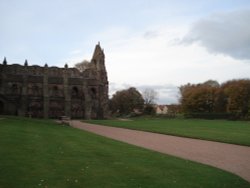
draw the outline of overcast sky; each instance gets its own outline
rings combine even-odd
[[[216,80],[221,83],[231,79],[250,78],[250,0],[128,0],[124,1],[118,0],[0,0],[1,13],[0,18],[0,59],[6,56],[9,64],[17,63],[22,65],[27,58],[30,64],[57,66],[62,67],[66,62],[71,66],[85,59],[90,60],[95,46],[99,40],[103,49],[104,47],[111,95],[117,90],[123,89],[132,86],[136,87],[141,91],[146,88],[151,88],[159,92],[158,103],[165,104],[176,103],[178,99],[178,87],[187,83],[200,83],[210,79]]]

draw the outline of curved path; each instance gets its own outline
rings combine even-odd
[[[163,153],[194,161],[213,166],[231,172],[240,176],[249,182],[250,182],[250,147],[216,142],[172,136],[160,134],[121,128],[111,127],[84,123],[76,120],[72,120],[69,124],[73,127],[81,129],[101,135],[110,138],[131,144],[153,150]]]

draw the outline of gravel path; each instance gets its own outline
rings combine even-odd
[[[119,128],[97,125],[89,124],[74,120],[73,119],[70,123],[72,127],[78,128],[104,136],[110,138],[131,144],[153,150],[163,153],[194,161],[213,166],[231,172],[240,176],[249,182],[250,182],[250,147],[209,141],[194,139],[172,136],[160,134],[141,131]]]

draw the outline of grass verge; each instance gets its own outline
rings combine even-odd
[[[244,121],[237,121],[215,120],[210,120],[188,119],[133,119],[132,121],[116,120],[92,120],[87,122],[91,123],[104,125],[131,129],[140,130],[158,133],[178,136],[194,138],[215,141],[236,144],[241,145],[250,146],[250,122]]]

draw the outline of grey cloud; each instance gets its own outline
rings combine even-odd
[[[216,14],[215,14],[208,18],[199,21],[193,24],[189,32],[182,41],[182,43],[189,44],[196,42],[200,43],[203,46],[209,51],[213,53],[219,53],[227,55],[232,57],[236,59],[246,60],[250,60],[250,10],[238,10],[238,11]]]
[[[143,36],[145,39],[151,39],[155,38],[159,36],[159,33],[157,31],[149,30],[151,31],[146,31]]]

